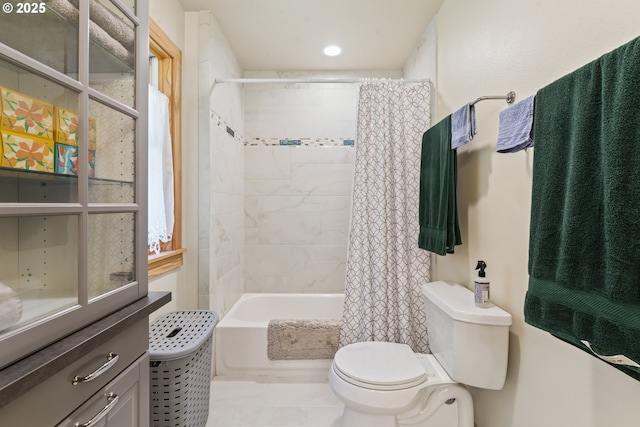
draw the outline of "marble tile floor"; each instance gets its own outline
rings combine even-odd
[[[209,419],[205,427],[339,427],[343,409],[343,405],[332,393],[326,378],[308,378],[296,379],[261,377],[249,378],[215,377],[211,384],[210,396]]]

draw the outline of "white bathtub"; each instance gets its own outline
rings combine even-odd
[[[215,327],[216,375],[221,376],[229,375],[254,376],[258,375],[275,376],[327,376],[332,360],[269,360],[267,356],[267,327],[270,319],[341,319],[344,299],[344,294],[274,294],[244,293]]]

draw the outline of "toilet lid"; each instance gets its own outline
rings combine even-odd
[[[395,343],[381,342],[362,342],[348,345],[338,350],[334,358],[334,366],[344,375],[356,381],[373,386],[386,386],[411,385],[422,382],[427,376],[427,372],[414,353],[408,345]]]

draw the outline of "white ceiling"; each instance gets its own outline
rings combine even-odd
[[[216,17],[242,68],[250,71],[279,70],[401,70],[432,18],[445,0],[179,0],[186,11],[211,10]],[[324,56],[321,49],[328,44],[338,44],[344,49],[342,55],[332,58]]]

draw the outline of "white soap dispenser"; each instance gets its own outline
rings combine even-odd
[[[490,281],[486,277],[485,269],[487,266],[485,262],[481,260],[479,260],[475,269],[480,270],[478,276],[474,280],[474,285],[475,305],[479,307],[486,308],[491,307],[490,296]]]

